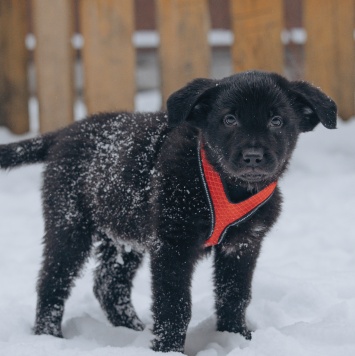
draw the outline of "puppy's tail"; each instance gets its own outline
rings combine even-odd
[[[31,139],[20,141],[19,142],[2,145],[0,145],[0,169],[9,169],[26,164],[41,163],[46,161],[47,155],[50,148],[54,143],[56,135],[55,133],[50,133]]]

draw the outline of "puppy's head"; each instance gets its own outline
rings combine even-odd
[[[170,96],[167,103],[169,120],[169,124],[173,127],[185,122],[196,127],[200,130],[206,149],[208,157],[218,169],[248,184],[263,182],[267,183],[278,179],[286,167],[287,163],[296,144],[298,136],[301,132],[311,131],[320,122],[327,128],[332,129],[336,127],[336,106],[334,102],[318,89],[308,83],[299,81],[291,82],[277,74],[254,71],[237,74],[220,80],[202,79],[196,79]]]

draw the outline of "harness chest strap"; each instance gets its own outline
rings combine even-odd
[[[205,243],[205,247],[213,246],[220,243],[229,227],[237,224],[246,219],[256,212],[258,208],[264,204],[272,195],[276,187],[277,182],[272,183],[260,191],[244,201],[237,203],[231,203],[226,195],[222,181],[219,174],[215,170],[213,166],[207,161],[205,152],[201,144],[199,150],[200,168],[201,174],[204,184],[206,194],[208,198],[211,211],[212,221],[212,226],[210,235]]]

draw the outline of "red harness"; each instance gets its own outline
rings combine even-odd
[[[226,195],[223,184],[219,175],[208,161],[204,149],[201,147],[199,151],[200,163],[200,170],[210,207],[212,219],[212,226],[209,238],[205,243],[205,247],[213,246],[220,243],[223,239],[228,228],[241,222],[248,218],[271,197],[276,187],[277,182],[272,183],[251,197],[239,203],[231,203]]]

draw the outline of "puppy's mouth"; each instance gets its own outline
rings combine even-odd
[[[240,179],[241,180],[246,182],[247,183],[256,183],[264,181],[268,181],[272,175],[271,172],[269,172],[260,168],[248,168],[244,167],[242,168],[237,166],[233,164],[224,167],[228,169],[226,170],[230,175]]]
[[[239,168],[241,167],[237,168],[233,170],[234,172],[234,176],[248,183],[256,183],[264,181],[268,181],[272,175],[272,173],[263,169],[259,168],[245,168],[247,167]]]
[[[249,173],[244,173],[240,175],[238,177],[244,181],[252,183],[263,181],[267,179],[268,177],[268,175],[264,173],[254,172],[247,172]]]

